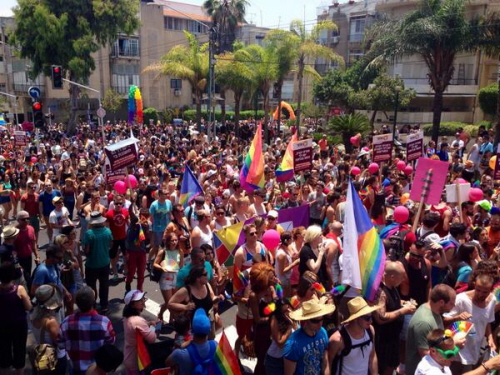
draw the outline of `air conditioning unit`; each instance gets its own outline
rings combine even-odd
[[[180,89],[175,89],[174,92],[174,96],[181,96],[182,92]]]
[[[339,36],[333,36],[332,39],[332,44],[338,44],[339,42]]]

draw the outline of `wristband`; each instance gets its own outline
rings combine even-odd
[[[485,364],[485,363],[484,361],[481,365],[486,371],[488,373],[492,370],[488,368]]]

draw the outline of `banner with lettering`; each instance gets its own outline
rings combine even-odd
[[[105,148],[106,155],[109,161],[111,171],[117,171],[136,163],[138,159],[138,155],[137,144],[138,140],[135,138],[128,138],[128,139],[118,142]]]
[[[424,136],[423,131],[419,131],[418,133],[414,133],[408,134],[406,143],[406,147],[407,161],[411,161],[416,160],[423,155],[423,140]]]
[[[312,139],[307,139],[295,142],[294,141],[292,148],[293,152],[294,166],[294,173],[297,173],[306,170],[312,169],[312,158],[313,154],[312,145]]]
[[[391,133],[387,134],[377,135],[373,136],[373,159],[372,161],[377,163],[387,161],[392,158],[393,136]]]

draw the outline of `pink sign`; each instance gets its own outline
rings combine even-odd
[[[424,202],[427,204],[436,205],[440,203],[442,194],[449,168],[450,163],[437,160],[433,160],[422,157],[418,159],[412,189],[410,195],[410,199],[419,203],[423,195],[425,196]],[[426,183],[428,172],[432,169],[432,174],[428,182],[428,191],[423,187]]]

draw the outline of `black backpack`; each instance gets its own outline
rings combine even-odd
[[[405,254],[404,245],[404,240],[406,236],[411,230],[399,230],[399,231],[387,238],[389,244],[388,249],[388,258],[393,261],[397,261],[401,259]]]
[[[369,339],[359,344],[353,345],[349,334],[346,329],[346,327],[342,325],[338,330],[342,338],[344,345],[344,349],[333,359],[330,375],[342,375],[343,358],[349,355],[352,349],[358,348],[362,348],[368,345],[373,342],[373,335],[371,329],[367,329],[366,331],[369,337]]]

